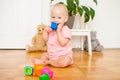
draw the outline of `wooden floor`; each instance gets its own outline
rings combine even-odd
[[[53,70],[54,74],[54,76],[52,80],[120,80],[120,50],[105,50],[101,52],[93,52],[93,56],[92,57],[88,56],[88,55],[87,51],[73,50],[74,64],[68,67],[64,68],[56,68],[51,66],[47,66],[49,67]],[[32,61],[31,63],[31,58],[35,57],[38,58],[40,57],[41,52],[36,52],[26,53],[25,50],[0,50],[0,80],[39,80],[38,77],[32,76],[25,76],[24,73],[24,66],[29,66],[27,65],[33,66]]]

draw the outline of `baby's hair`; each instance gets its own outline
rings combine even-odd
[[[57,3],[56,4],[52,6],[51,10],[56,7],[64,9],[65,11],[66,16],[68,16],[68,11],[66,5]]]

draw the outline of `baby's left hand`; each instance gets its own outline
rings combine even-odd
[[[60,23],[58,26],[57,31],[61,31],[63,26],[64,26],[64,23]]]

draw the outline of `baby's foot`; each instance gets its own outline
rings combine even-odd
[[[36,58],[32,59],[32,62],[35,64],[44,64],[42,60],[38,59],[34,59]]]
[[[50,61],[49,60],[45,60],[47,61],[44,61],[44,65],[50,65]]]

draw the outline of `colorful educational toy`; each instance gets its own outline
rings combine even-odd
[[[51,27],[53,30],[57,30],[58,24],[54,22],[51,23]]]
[[[50,77],[51,79],[53,76],[53,71],[49,68],[43,68],[41,72],[42,76],[44,74],[48,74]]]
[[[50,80],[50,78],[48,74],[44,74],[40,76],[39,79],[40,80]]]
[[[49,79],[53,78],[53,72],[50,68],[46,67],[42,64],[35,64],[34,66],[34,70],[32,66],[25,66],[24,69],[24,73],[26,76],[30,76],[33,75],[33,69],[34,71],[34,75],[38,77],[39,79],[40,80],[51,80]]]
[[[24,74],[27,75],[32,75],[33,73],[33,68],[30,66],[25,66],[24,69]]]
[[[41,75],[41,71],[44,67],[44,65],[42,64],[38,64],[34,65],[34,70],[35,76],[40,76]]]

